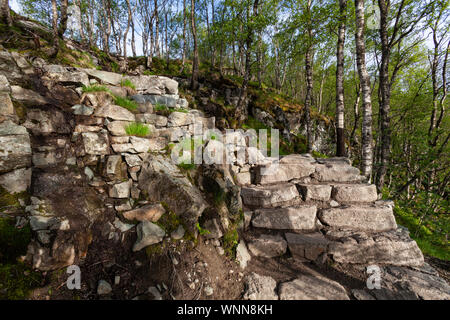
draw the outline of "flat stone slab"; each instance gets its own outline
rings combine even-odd
[[[367,184],[345,184],[341,185],[334,185],[332,193],[334,199],[339,202],[375,202],[378,198],[376,186],[372,184],[371,185]]]
[[[262,276],[255,273],[250,273],[252,274],[248,275],[246,281],[247,285],[247,289],[245,293],[243,298],[246,300],[278,300],[278,296],[275,292],[276,285],[277,285],[276,281],[272,278],[268,276]]]
[[[131,121],[135,121],[135,115],[126,109],[120,106],[114,105],[104,105],[99,108],[95,111],[94,116],[98,117],[109,118],[114,120]]]
[[[315,171],[313,177],[320,182],[360,182],[366,179],[360,175],[359,169],[351,166],[345,161],[328,161],[326,162],[317,164],[315,167]]]
[[[338,283],[322,276],[318,275],[301,275],[296,279],[289,282],[282,283],[279,290],[280,300],[350,300],[344,287]]]
[[[280,159],[279,163],[272,163],[256,167],[255,182],[257,184],[264,184],[286,182],[295,179],[306,177],[315,172],[315,166],[314,164],[315,160],[311,157],[293,154],[295,155],[286,156]]]
[[[248,247],[250,251],[253,255],[267,258],[271,258],[283,255],[287,249],[287,244],[285,240],[281,236],[277,235],[262,235],[257,238],[253,240],[248,243]]]
[[[323,201],[327,201],[330,199],[331,195],[332,187],[329,185],[317,185],[299,184],[298,187],[303,196],[304,200],[307,201],[312,200]]]
[[[245,205],[252,207],[266,208],[279,206],[292,203],[295,199],[299,198],[299,194],[297,188],[292,184],[287,183],[277,185],[254,187],[248,187],[242,188],[241,192],[241,196]]]
[[[325,238],[323,234],[319,232],[308,234],[301,234],[287,233],[285,234],[288,246],[290,251],[294,258],[297,258],[301,260],[305,259],[314,261],[323,253],[327,251],[329,241]]]
[[[317,209],[315,205],[307,205],[301,206],[283,208],[263,209],[256,210],[252,222],[253,227],[270,229],[293,230],[315,230],[315,225],[316,213]]]
[[[346,207],[332,208],[320,210],[319,218],[322,223],[333,228],[355,230],[378,232],[392,230],[397,228],[397,226],[392,208],[388,206],[378,205],[362,205],[360,206],[353,205]]]
[[[410,238],[407,231],[400,228],[399,229],[387,232],[373,234],[369,234],[362,232],[330,232],[325,235],[331,241],[328,247],[328,252],[336,262],[355,264],[375,264],[379,265],[386,264],[398,266],[419,266],[423,264],[424,260],[423,255],[416,242]]]

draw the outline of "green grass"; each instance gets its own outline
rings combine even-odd
[[[150,131],[149,127],[144,124],[136,122],[134,122],[125,127],[125,130],[128,135],[135,136],[146,137],[150,132]]]
[[[187,171],[190,170],[192,170],[196,168],[195,164],[191,163],[179,163],[181,164],[176,165],[180,168]]]
[[[450,217],[443,216],[439,216],[422,223],[418,217],[416,212],[407,207],[401,206],[401,204],[397,204],[394,210],[395,217],[398,224],[409,229],[411,238],[415,240],[424,254],[438,258],[442,260],[450,261],[450,244],[446,237],[450,232]]]
[[[107,87],[102,85],[95,84],[93,85],[87,86],[83,86],[82,88],[82,92],[85,93],[102,92],[110,92],[110,91]]]
[[[114,96],[114,103],[119,106],[123,107],[129,110],[129,111],[133,111],[137,110],[138,106],[138,105],[135,101],[129,100],[129,99],[117,96]]]
[[[127,79],[123,79],[125,80],[122,80],[120,84],[122,87],[126,87],[130,88],[134,90],[136,90],[136,86],[130,81],[132,80]]]
[[[198,230],[200,235],[203,235],[210,234],[210,231],[201,227],[199,223],[197,222],[196,226]]]

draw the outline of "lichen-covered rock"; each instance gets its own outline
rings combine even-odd
[[[371,202],[376,201],[378,197],[376,187],[375,185],[363,184],[341,184],[333,186],[333,197],[336,201],[341,202]]]
[[[31,184],[31,168],[20,168],[22,169],[17,169],[4,174],[0,175],[0,185],[7,191],[12,194],[26,191]]]
[[[258,166],[256,169],[255,183],[264,184],[286,182],[293,179],[297,179],[308,176],[315,171],[314,159],[310,156],[296,155],[289,155],[280,159],[278,163],[274,163]]]
[[[47,104],[49,103],[48,99],[44,97],[38,93],[34,91],[29,89],[25,89],[19,86],[11,86],[11,91],[12,99],[21,103],[25,105],[26,106],[32,106],[34,107]]]
[[[68,85],[89,86],[89,79],[86,73],[78,70],[76,68],[66,67],[59,65],[45,65],[44,68],[46,74],[43,78],[51,80],[64,85]]]
[[[109,154],[109,141],[108,134],[103,131],[99,133],[88,132],[82,133],[83,143],[86,154],[93,155],[105,155]]]
[[[0,136],[0,173],[4,173],[13,170],[21,168],[28,167],[31,165],[31,150],[30,139],[28,134],[15,134],[13,135]]]

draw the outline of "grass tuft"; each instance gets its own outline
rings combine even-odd
[[[102,85],[95,84],[93,85],[87,86],[83,86],[82,88],[82,92],[85,93],[102,92],[110,92],[110,91],[107,87]]]
[[[130,111],[135,111],[138,107],[137,103],[135,101],[129,100],[129,99],[117,96],[114,96],[114,100],[115,104],[125,108],[129,110]]]
[[[128,135],[143,137],[146,137],[150,132],[150,131],[149,127],[141,123],[135,122],[126,126],[125,130]]]
[[[134,90],[136,90],[136,86],[132,83],[132,81],[128,79],[123,79],[125,80],[122,80],[120,84],[122,87],[126,87],[130,88]]]

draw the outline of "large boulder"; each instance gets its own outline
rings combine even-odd
[[[191,232],[195,231],[197,221],[207,206],[207,204],[199,190],[183,175],[179,169],[171,160],[160,155],[151,155],[144,161],[138,181],[140,189],[146,193],[150,202],[163,202],[167,204],[169,208],[184,219]]]
[[[313,174],[314,178],[321,182],[360,182],[366,179],[362,176],[361,176],[358,168],[352,167],[349,160],[345,158],[331,158],[329,159],[320,159],[316,165],[315,171]]]

